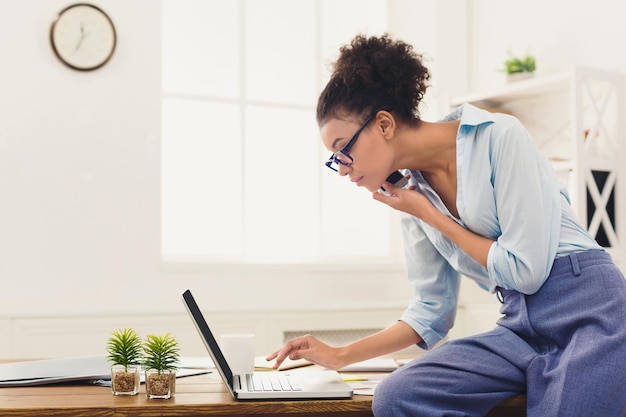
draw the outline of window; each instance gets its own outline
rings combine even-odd
[[[322,146],[315,120],[316,99],[328,77],[328,64],[336,58],[339,46],[347,42],[357,33],[380,34],[387,28],[386,2],[381,0],[243,0],[226,2],[210,0],[163,0],[162,87],[162,257],[165,262],[236,264],[307,264],[340,265],[366,263],[398,264],[401,258],[398,241],[397,215],[388,208],[371,200],[371,196],[323,166],[329,154]]]

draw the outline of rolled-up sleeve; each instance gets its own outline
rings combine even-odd
[[[401,220],[407,263],[409,281],[414,288],[414,295],[405,311],[400,318],[419,334],[424,341],[418,345],[424,349],[431,348],[444,337],[453,326],[456,313],[460,280],[460,274],[452,268],[445,258],[437,251],[425,234],[420,225],[419,220],[409,215],[403,214]]]
[[[561,225],[561,210],[560,193],[555,175],[549,161],[537,151],[527,130],[516,120],[506,126],[492,142],[490,155],[492,171],[491,177],[501,233],[492,245],[488,254],[487,267],[490,280],[502,288],[513,289],[531,295],[540,289],[548,275],[557,252]]]

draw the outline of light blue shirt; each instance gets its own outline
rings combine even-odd
[[[464,275],[475,281],[484,289],[494,293],[497,286],[529,294],[537,292],[547,278],[555,258],[573,252],[602,249],[579,224],[572,210],[566,190],[561,187],[550,162],[536,147],[528,132],[516,118],[511,115],[487,112],[465,103],[443,120],[460,120],[456,141],[457,185],[456,206],[460,219],[453,216],[419,171],[411,171],[411,183],[430,200],[436,208],[470,231],[495,241],[489,249],[486,268],[465,253],[454,243],[428,224],[413,216],[402,214],[402,226],[409,281],[415,288],[415,295],[400,319],[410,325],[424,340],[422,347],[430,348],[444,337],[453,325],[457,307],[460,276]]]

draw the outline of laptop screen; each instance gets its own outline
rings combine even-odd
[[[232,372],[217,342],[203,316],[189,289],[187,289],[182,295],[184,302],[192,317],[197,329],[201,335],[204,342],[218,370],[229,387],[232,392],[234,385]]]

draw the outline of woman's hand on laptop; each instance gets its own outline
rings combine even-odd
[[[339,369],[349,364],[344,357],[344,348],[331,346],[310,335],[306,335],[301,337],[290,340],[279,350],[267,356],[266,361],[277,360],[272,368],[278,369],[284,360],[288,358],[292,360],[305,359],[315,364],[334,370]]]
[[[272,368],[277,369],[287,357],[293,360],[304,359],[328,369],[337,370],[356,362],[392,353],[404,348],[420,343],[422,339],[409,325],[402,321],[398,321],[387,328],[341,347],[333,347],[310,335],[303,336],[289,341],[279,350],[266,357],[267,361],[277,360]]]

